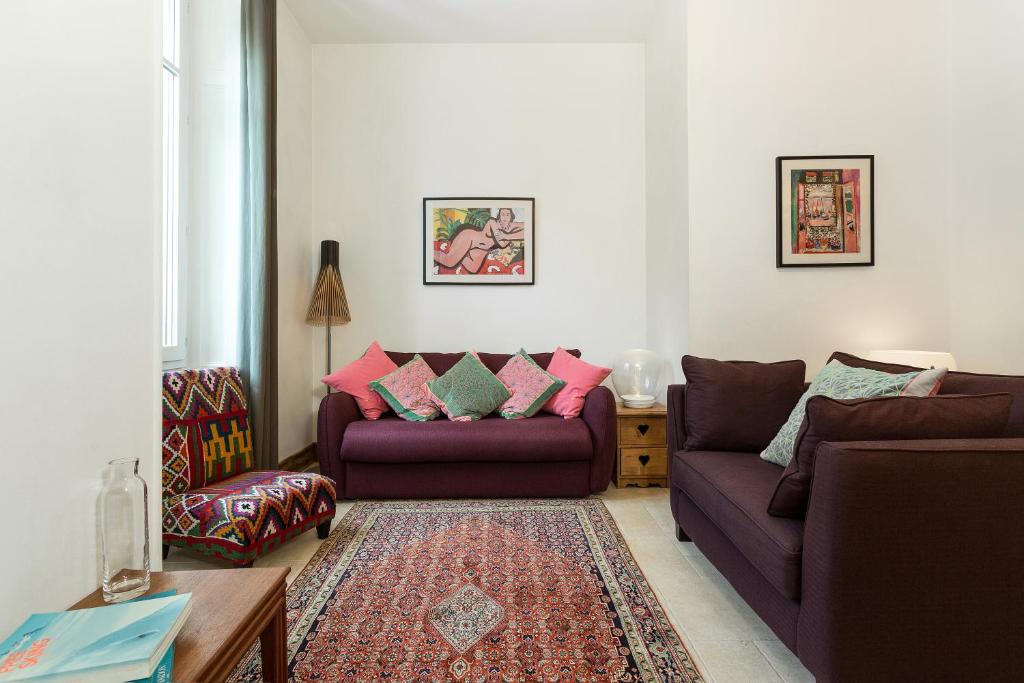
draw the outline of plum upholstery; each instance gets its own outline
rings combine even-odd
[[[1024,680],[1024,587],[1024,545],[1019,538],[1024,525],[1024,438],[823,442],[818,446],[806,519],[777,518],[764,514],[782,468],[760,460],[756,453],[681,450],[686,438],[683,416],[687,397],[685,384],[668,387],[668,441],[672,456],[670,504],[677,524],[819,681]],[[986,378],[984,383],[969,375],[962,380],[980,394],[1014,385],[1018,378]]]
[[[946,376],[939,388],[939,395],[974,395],[1000,393],[1010,393],[1014,398],[1004,436],[1009,437],[1024,437],[1024,376],[951,371]],[[830,356],[829,360],[837,360],[846,365],[853,367],[860,367],[897,374],[922,369],[912,366],[872,361],[846,353],[837,351]]]
[[[340,453],[342,461],[353,462],[400,463],[413,462],[547,462],[592,460],[593,448],[589,432],[582,420],[566,420],[557,416],[538,416],[524,420],[507,420],[499,416],[492,415],[484,418],[475,426],[440,418],[426,423],[410,422],[394,416],[386,417],[376,421],[361,420],[348,425]]]
[[[222,367],[197,370],[176,370],[163,373],[162,503],[163,545],[178,546],[245,566],[292,537],[334,518],[336,493],[334,482],[319,474],[278,471],[254,471],[245,392],[236,368]]]
[[[508,420],[492,415],[475,422],[457,423],[442,418],[426,423],[410,423],[391,415],[372,421],[363,419],[351,395],[332,392],[321,401],[318,417],[318,455],[322,472],[337,482],[339,495],[347,498],[585,496],[608,488],[616,448],[615,401],[610,389],[598,386],[587,395],[580,418],[568,419],[548,414],[520,420]],[[462,353],[420,353],[435,372],[443,373],[462,357]],[[487,368],[498,371],[512,354],[478,353]],[[413,353],[386,352],[399,365],[413,357]],[[542,368],[550,362],[551,354],[530,354]]]
[[[671,465],[672,480],[679,483],[691,500],[715,522],[722,532],[783,596],[792,599],[799,599],[803,536],[803,524],[797,520],[768,515],[766,501],[772,496],[779,478],[779,467],[763,460],[754,453],[699,451],[680,451],[674,454]]]
[[[1024,439],[956,440],[825,443],[819,449],[805,531],[804,592],[798,629],[797,654],[823,680],[1024,680],[1024,590],[1020,579],[1024,570],[1024,543],[1019,542],[1024,523]]]

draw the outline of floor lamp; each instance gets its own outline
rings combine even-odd
[[[307,324],[326,327],[326,375],[331,373],[331,328],[336,325],[347,324],[351,319],[343,283],[339,271],[339,258],[340,250],[339,243],[334,240],[322,240],[321,245],[321,264],[306,316]],[[331,393],[329,385],[326,392]]]

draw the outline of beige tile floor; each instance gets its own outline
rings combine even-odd
[[[667,490],[658,488],[638,489],[616,489],[612,486],[602,497],[635,557],[668,612],[671,620],[698,661],[698,666],[708,680],[716,683],[786,681],[814,681],[809,673],[740,597],[692,543],[680,543],[675,540]],[[321,543],[315,533],[311,531],[256,562],[256,566],[286,566],[290,568],[289,581],[299,573]],[[226,563],[203,559],[179,549],[172,549],[163,567],[167,571],[227,567]],[[352,506],[351,502],[339,503],[336,521]]]

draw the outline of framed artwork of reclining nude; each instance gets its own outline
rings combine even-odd
[[[423,203],[423,281],[424,285],[445,284],[477,284],[534,285],[534,251],[535,229],[533,198],[494,197],[446,197],[442,198],[424,198]]]
[[[874,226],[874,210],[873,155],[837,155],[825,156],[777,157],[777,267],[838,266],[874,266],[875,233]]]

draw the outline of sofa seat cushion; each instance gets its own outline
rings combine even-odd
[[[388,416],[376,421],[358,420],[347,427],[340,451],[341,461],[376,463],[446,462],[554,462],[592,460],[593,448],[589,430],[584,420],[565,420],[558,416],[538,416],[523,420],[506,420],[494,414],[474,422],[457,422],[446,420],[415,423]]]
[[[217,556],[239,564],[249,562],[293,536],[335,515],[336,488],[332,480],[319,474],[282,471],[254,471],[223,480],[213,485],[179,494],[166,495],[163,499],[163,542],[188,548],[205,554]]]
[[[767,513],[767,507],[782,473],[781,467],[762,460],[756,453],[713,451],[678,451],[673,455],[671,477],[673,486],[681,490],[721,530],[752,565],[785,597],[796,600],[800,597],[803,520],[774,517]]]

